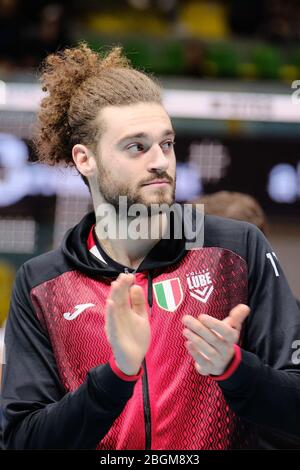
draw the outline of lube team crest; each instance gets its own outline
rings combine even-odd
[[[163,309],[168,311],[173,312],[178,308],[181,303],[183,299],[183,292],[179,277],[163,281],[153,284],[154,292],[157,304]]]
[[[201,272],[194,272],[187,274],[187,284],[189,288],[191,296],[197,300],[203,303],[207,302],[210,296],[213,291],[213,286],[209,271],[203,271]]]

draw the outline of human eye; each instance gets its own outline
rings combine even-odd
[[[145,150],[145,148],[143,144],[139,143],[130,143],[125,149],[131,153],[139,153]]]
[[[170,140],[166,141],[161,144],[161,148],[165,151],[171,151],[169,150],[173,149],[174,145],[175,145],[175,141],[173,140]]]

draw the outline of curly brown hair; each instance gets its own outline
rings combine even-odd
[[[100,109],[112,105],[118,106],[146,102],[162,103],[161,92],[161,86],[157,80],[144,72],[134,69],[127,58],[123,54],[123,49],[119,46],[113,47],[106,55],[98,53],[90,49],[84,42],[73,48],[68,48],[48,56],[42,65],[40,73],[40,80],[42,84],[42,90],[48,94],[42,99],[34,132],[33,142],[39,161],[50,165],[63,164],[67,166],[75,166],[72,156],[72,147],[77,143],[84,144],[95,150],[97,143],[104,129],[97,119]],[[82,175],[84,182],[88,185],[87,179]]]

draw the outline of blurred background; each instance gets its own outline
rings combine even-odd
[[[268,220],[268,236],[284,268],[295,295],[300,298],[300,6],[297,0],[90,0],[82,1],[0,0],[0,326],[7,314],[12,284],[16,269],[26,260],[58,245],[67,229],[76,224],[87,211],[92,209],[89,193],[75,170],[49,167],[36,163],[31,143],[33,125],[41,94],[36,76],[38,66],[47,54],[84,39],[95,49],[121,44],[135,66],[159,76],[164,86],[164,101],[177,133],[176,153],[178,161],[177,183],[177,201],[188,201],[219,191],[236,191],[252,195],[262,207]]]

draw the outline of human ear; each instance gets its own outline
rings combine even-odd
[[[72,149],[72,157],[76,166],[78,170],[83,176],[88,177],[94,174],[96,167],[96,161],[93,153],[85,145],[81,144],[75,144]]]

